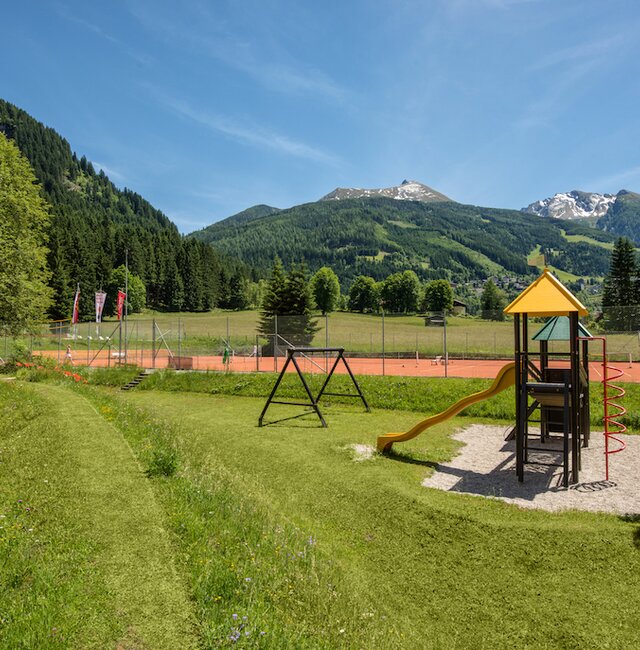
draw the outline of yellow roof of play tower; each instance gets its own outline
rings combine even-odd
[[[504,309],[504,313],[512,315],[525,313],[534,316],[565,316],[575,312],[582,316],[589,312],[586,308],[558,279],[546,270],[510,304]]]

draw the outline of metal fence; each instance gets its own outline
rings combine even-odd
[[[369,374],[456,374],[456,367],[475,361],[506,360],[513,358],[513,324],[511,319],[503,319],[500,313],[483,315],[493,316],[495,320],[452,313],[433,313],[417,315],[335,313],[311,318],[299,316],[280,316],[265,320],[256,312],[218,312],[204,314],[135,316],[125,322],[83,323],[73,326],[66,322],[45,323],[38,331],[21,337],[4,336],[0,346],[0,357],[6,359],[20,351],[47,356],[61,363],[68,361],[79,365],[106,366],[127,363],[149,368],[206,369],[226,369],[238,371],[272,371],[280,367],[288,346],[343,347],[348,357],[356,361]],[[586,324],[596,335],[604,327],[612,360],[640,362],[640,331],[607,331],[604,319],[600,324]],[[323,370],[328,362],[319,355],[310,355],[306,369],[311,372]],[[535,321],[530,328],[532,337],[542,326],[545,319],[540,319],[539,328]],[[551,351],[563,349],[563,342],[550,342]]]

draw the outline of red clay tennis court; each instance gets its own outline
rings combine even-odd
[[[450,359],[447,365],[441,357],[429,359],[367,358],[346,356],[354,374],[425,377],[494,378],[502,367],[514,358],[484,360],[480,359]],[[197,371],[262,372],[279,372],[285,361],[285,357],[274,358],[236,355],[229,358],[229,363],[225,364],[222,356],[184,356],[179,359],[174,356],[172,362],[169,354],[164,350],[153,359],[151,352],[130,352],[127,356],[127,362],[146,368],[156,368],[160,369],[177,366]],[[122,361],[121,356],[116,353],[104,351],[97,356],[78,353],[73,358],[74,366],[90,365],[96,367],[116,366]],[[304,372],[323,373],[332,362],[331,357],[315,356],[308,358],[299,358],[298,362]],[[640,382],[640,362],[619,361],[611,364],[623,372],[620,382]],[[590,365],[590,380],[599,382],[602,378],[602,364],[594,360]],[[44,351],[43,355],[55,358],[59,354],[55,351]],[[347,371],[340,363],[335,372],[341,374]]]

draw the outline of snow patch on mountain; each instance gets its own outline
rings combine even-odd
[[[537,201],[522,209],[523,212],[550,218],[556,218],[570,220],[575,220],[591,218],[596,219],[606,214],[616,199],[616,195],[592,193],[574,190],[566,193],[559,193],[549,198]]]
[[[352,188],[338,188],[321,198],[321,200],[336,200],[367,197],[381,196],[391,198],[398,200],[419,201],[429,202],[430,201],[450,201],[451,199],[437,191],[417,181],[411,180],[405,180],[399,185],[387,188],[374,189]]]

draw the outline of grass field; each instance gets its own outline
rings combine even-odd
[[[327,410],[329,430],[320,430],[315,419],[298,419],[259,429],[255,423],[264,399],[153,390],[125,393],[102,387],[1,382],[0,387],[1,532],[0,647],[180,648],[185,647],[319,648],[628,648],[638,644],[637,614],[640,603],[640,523],[637,519],[581,513],[552,514],[525,510],[494,501],[424,489],[419,484],[436,463],[450,457],[458,446],[448,436],[463,420],[451,421],[406,444],[397,456],[359,461],[352,444],[373,444],[377,434],[414,424],[416,413],[384,410],[364,415],[359,407],[335,405]]]
[[[201,314],[186,313],[174,314],[135,314],[128,321],[126,335],[129,350],[150,350],[154,342],[153,317],[156,321],[155,345],[157,350],[167,344],[175,354],[198,355],[221,354],[227,339],[238,354],[251,354],[254,345],[265,343],[266,339],[256,339],[259,316],[257,311],[227,312],[220,310]],[[424,357],[444,354],[444,327],[425,326],[424,318],[416,315],[385,316],[384,320],[378,315],[336,312],[326,318],[319,316],[317,321],[318,329],[312,344],[319,347],[340,346],[352,354],[390,355],[400,353],[413,354],[417,351]],[[513,355],[513,325],[511,320],[491,321],[468,317],[453,316],[447,319],[447,348],[450,355],[459,358],[489,357],[508,358]],[[97,339],[95,323],[88,323],[78,325],[79,339],[70,342],[75,356],[90,360],[101,345],[118,351],[119,337],[117,322],[102,323],[100,335],[111,338],[109,343]],[[640,360],[640,336],[636,331],[625,334],[608,334],[609,351],[615,358],[626,360],[630,352],[633,359]],[[23,340],[21,345],[30,349],[58,349],[63,360],[68,341],[65,330],[59,337],[55,333]],[[4,338],[4,349],[0,348],[0,357],[6,358],[11,352],[12,342]],[[531,336],[543,325],[531,323]]]

